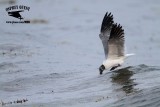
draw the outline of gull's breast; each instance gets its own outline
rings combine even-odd
[[[122,57],[123,58],[112,59],[108,59],[103,62],[103,66],[104,65],[106,69],[108,69],[112,67],[118,65],[116,64],[120,64],[120,65],[124,62],[124,58]]]

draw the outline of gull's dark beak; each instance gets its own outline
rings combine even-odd
[[[102,64],[99,68],[100,76],[102,74],[105,69],[105,66],[103,65]]]

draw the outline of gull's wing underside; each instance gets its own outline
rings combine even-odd
[[[112,14],[107,12],[104,17],[102,22],[101,29],[101,34],[100,32],[99,36],[102,41],[102,42],[104,49],[105,56],[107,59],[108,53],[108,42],[111,32],[111,31],[113,24],[113,15]]]
[[[124,47],[125,49],[124,44],[124,40],[125,42],[124,35],[124,30],[123,30],[121,25],[119,24],[120,25],[116,24],[113,24],[113,25],[110,35],[108,42],[108,58],[115,59],[119,57],[123,57],[124,55]]]

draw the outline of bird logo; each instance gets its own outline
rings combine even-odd
[[[23,10],[19,11],[16,11],[8,12],[8,15],[19,19],[22,20],[20,19],[25,19],[20,15],[20,11],[21,12],[25,11]]]

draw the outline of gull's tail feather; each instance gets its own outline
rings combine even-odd
[[[126,54],[125,57],[127,58],[136,54],[132,53],[130,54]]]

